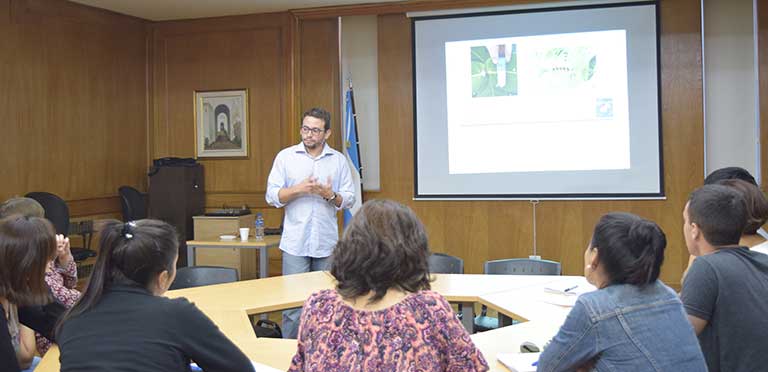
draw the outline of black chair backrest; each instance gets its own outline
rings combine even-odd
[[[121,186],[118,190],[120,197],[123,220],[126,221],[133,221],[147,218],[147,205],[146,194],[141,193],[136,189],[130,186]]]
[[[441,253],[433,253],[429,256],[428,261],[429,269],[430,273],[459,274],[464,274],[464,264],[461,258]]]
[[[36,200],[44,208],[45,214],[45,218],[49,220],[53,225],[57,234],[69,235],[69,229],[70,217],[68,207],[63,199],[54,194],[46,192],[30,192],[24,196]]]
[[[485,261],[484,270],[485,274],[521,275],[561,275],[561,264],[555,261],[531,259],[520,259],[505,259],[489,261]]]
[[[182,267],[177,270],[176,277],[169,289],[179,289],[196,287],[208,285],[235,282],[238,280],[238,274],[236,269],[232,268],[208,266],[195,266],[191,267]]]

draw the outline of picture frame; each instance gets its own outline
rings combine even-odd
[[[248,100],[248,89],[234,89],[232,90],[202,90],[194,92],[195,131],[196,145],[196,158],[248,158],[249,154]]]

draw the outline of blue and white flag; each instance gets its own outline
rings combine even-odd
[[[344,210],[344,227],[350,222],[352,217],[362,206],[362,171],[360,157],[355,114],[353,92],[351,86],[346,95],[344,137],[344,153],[347,159],[349,167],[351,171],[355,188],[355,202],[350,209]]]

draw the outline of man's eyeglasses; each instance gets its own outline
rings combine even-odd
[[[317,128],[311,128],[307,126],[302,126],[300,130],[301,130],[301,132],[306,134],[311,132],[314,136],[315,135],[319,134],[325,131],[325,129]]]

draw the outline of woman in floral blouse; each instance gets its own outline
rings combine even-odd
[[[352,372],[403,371],[422,371],[426,372],[453,371],[471,372],[488,370],[488,365],[442,296],[430,290],[427,237],[423,225],[408,207],[392,201],[373,200],[366,203],[356,215],[335,248],[331,271],[337,280],[336,290],[323,290],[312,295],[304,304],[298,338],[298,350],[292,361],[289,371],[348,371]]]
[[[77,281],[77,269],[70,248],[69,238],[66,238],[62,235],[56,235],[57,247],[56,259],[49,262],[45,274],[45,281],[49,288],[54,298],[59,302],[69,308],[73,306],[81,296],[81,292],[76,289]],[[36,343],[38,352],[42,357],[47,352],[52,342],[39,333],[35,333]]]

